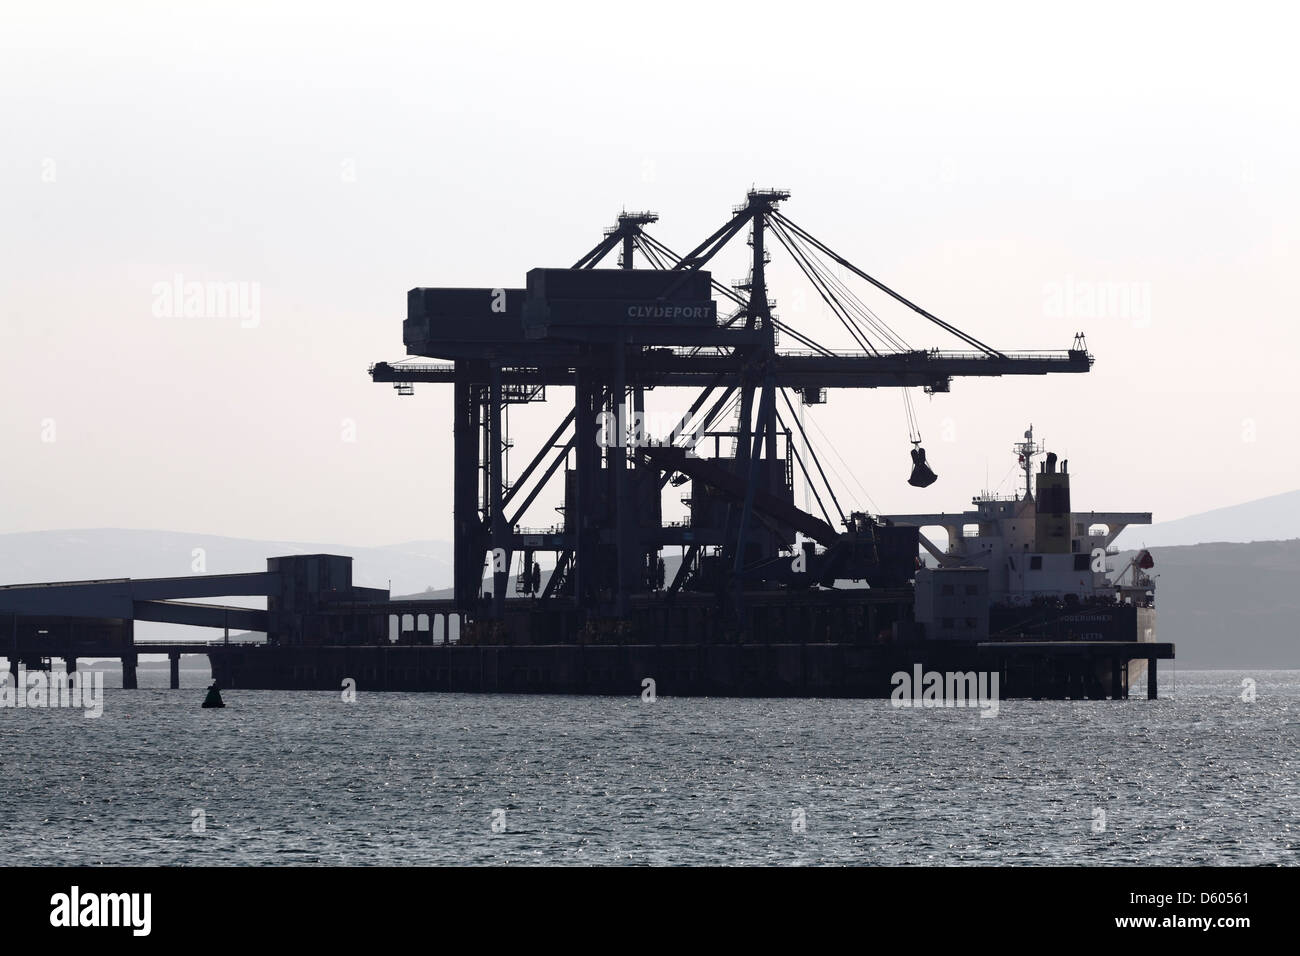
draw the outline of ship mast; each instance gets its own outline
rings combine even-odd
[[[1019,462],[1024,472],[1025,478],[1026,497],[1032,497],[1032,461],[1034,457],[1043,454],[1044,450],[1043,445],[1034,443],[1033,434],[1033,428],[1032,423],[1024,435],[1024,441],[1014,445],[1013,450],[1019,455]]]

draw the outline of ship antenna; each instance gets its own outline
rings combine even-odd
[[[1042,454],[1043,450],[1041,445],[1035,443],[1033,436],[1033,428],[1032,423],[1024,434],[1024,441],[1014,444],[1013,449],[1019,456],[1019,463],[1024,472],[1026,485],[1026,498],[1032,495],[1032,461],[1035,456]]]

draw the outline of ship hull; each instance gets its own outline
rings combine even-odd
[[[1062,604],[1058,605],[1014,607],[997,606],[990,608],[989,631],[990,640],[1089,641],[1154,641],[1155,616],[1153,608],[1124,604]]]
[[[1057,605],[1035,605],[1019,607],[995,606],[990,609],[990,641],[1072,642],[1126,642],[1152,644],[1156,642],[1156,613],[1154,608],[1130,604],[1063,604]],[[1139,687],[1145,679],[1148,665],[1146,657],[1135,655],[1126,665],[1123,679],[1127,687]],[[1104,681],[1107,675],[1099,671],[1095,677]]]
[[[427,691],[482,693],[760,697],[830,697],[885,698],[894,695],[899,674],[957,673],[996,674],[998,697],[1099,699],[1126,697],[1138,659],[1173,655],[1168,645],[1107,642],[981,644],[915,640],[873,645],[841,643],[759,644],[494,645],[259,647],[237,647],[209,652],[215,676],[223,688],[288,690]]]

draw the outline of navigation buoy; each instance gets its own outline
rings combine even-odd
[[[225,705],[220,694],[218,686],[215,680],[208,689],[206,697],[202,704],[202,708],[224,708]]]

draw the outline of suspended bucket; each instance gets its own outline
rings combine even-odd
[[[927,463],[924,449],[918,445],[911,450],[913,466],[908,482],[912,486],[920,488],[927,487],[935,482],[938,476],[934,473]]]

